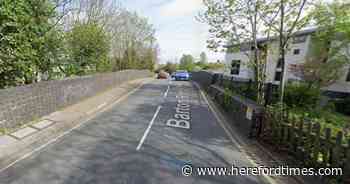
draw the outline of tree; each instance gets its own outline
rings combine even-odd
[[[258,1],[248,0],[203,0],[206,7],[206,11],[198,17],[199,21],[207,23],[210,27],[209,32],[211,36],[207,42],[209,48],[215,51],[219,51],[224,47],[232,47],[229,49],[238,50],[247,50],[243,53],[249,58],[248,66],[252,68],[254,72],[255,87],[258,94],[257,102],[260,104],[264,104],[264,93],[266,61],[267,46],[258,42],[258,36],[264,35],[268,40],[273,29],[271,29],[271,23],[274,22],[276,17],[267,18],[271,11],[270,3],[274,0],[262,0]],[[237,45],[233,49],[232,45]]]
[[[192,71],[195,65],[194,64],[194,59],[192,55],[188,54],[189,55],[186,54],[182,55],[182,56],[180,60],[179,69],[183,70]]]
[[[2,0],[0,3],[0,33],[1,37],[0,42],[0,88],[16,85],[33,83],[40,80],[40,74],[50,72],[59,62],[61,48],[61,37],[62,33],[59,29],[55,29],[55,24],[51,20],[55,18],[56,14],[54,7],[51,1],[47,0],[20,0],[16,1],[8,0]]]
[[[199,65],[204,66],[208,63],[208,59],[206,53],[205,52],[201,52],[200,55]]]
[[[292,70],[295,74],[299,76],[311,86],[318,88],[330,85],[340,78],[344,73],[344,66],[350,62],[350,54],[346,48],[349,48],[350,38],[350,8],[338,1],[331,3],[324,3],[320,2],[315,6],[314,10],[310,13],[310,17],[318,28],[318,30],[312,38],[311,53],[307,58],[305,63],[298,65],[294,68]]]
[[[272,0],[269,6],[267,6],[269,10],[267,14],[262,16],[263,19],[266,25],[270,25],[274,32],[277,32],[279,43],[279,47],[278,49],[279,53],[278,62],[280,63],[282,71],[281,72],[282,74],[280,80],[279,92],[280,100],[281,104],[283,104],[284,91],[285,81],[285,74],[287,70],[285,68],[285,55],[288,48],[290,39],[296,31],[300,30],[308,24],[309,20],[307,14],[304,13],[309,7],[306,0]],[[270,20],[275,19],[272,21]]]
[[[172,73],[176,71],[177,67],[177,65],[175,63],[167,62],[166,65],[161,68],[162,69],[171,74]]]
[[[115,71],[128,68],[143,69],[152,69],[158,60],[159,46],[155,37],[155,29],[147,19],[133,12],[121,8],[117,0],[80,0],[76,1],[70,0],[0,0],[0,88],[36,82],[42,80],[47,80],[74,75],[82,75],[94,72],[102,72]],[[122,59],[126,57],[126,62]]]
[[[73,28],[76,23],[89,24],[97,24],[104,30],[108,37],[109,49],[108,55],[109,59],[108,65],[114,71],[120,70],[128,68],[147,69],[153,70],[154,65],[158,60],[158,46],[157,41],[155,38],[155,30],[148,20],[134,12],[129,11],[121,7],[117,0],[80,0],[76,1],[72,1],[67,5],[70,7],[69,14],[64,17],[64,27],[69,30]],[[59,3],[64,5],[64,1],[69,1],[71,0],[58,0],[63,2]]]
[[[100,70],[106,67],[107,57],[109,49],[108,37],[103,29],[98,24],[94,23],[77,23],[70,32],[68,32],[67,38],[71,61],[69,64],[70,65],[69,70],[62,69],[68,75],[83,75],[88,73],[92,73]]]

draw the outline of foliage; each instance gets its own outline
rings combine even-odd
[[[53,29],[54,25],[51,20],[55,15],[51,1],[45,0],[20,0],[16,1],[8,0],[2,0],[0,3],[0,82],[0,88],[14,85],[25,84],[38,81],[40,77],[39,74],[49,72],[51,68],[58,60],[53,61],[53,59],[58,58],[60,54],[61,42],[61,32],[57,29]]]
[[[167,62],[163,67],[159,67],[162,69],[167,72],[171,74],[172,73],[176,71],[177,67],[177,65],[173,63],[169,62]]]
[[[191,64],[191,68],[193,65],[192,71],[209,70],[214,70],[223,69],[225,66],[225,64],[218,62],[209,62],[204,64],[199,62],[198,62]],[[165,63],[167,64],[159,65],[157,70],[155,71],[157,72],[161,70],[167,71],[168,73],[172,73],[176,71],[177,69],[181,69],[179,64],[169,62]]]
[[[258,98],[257,100],[259,104],[262,104],[264,100],[264,93],[263,89],[265,84],[266,57],[259,57],[264,56],[267,51],[266,49],[259,49],[262,45],[258,43],[258,35],[265,35],[268,40],[271,32],[271,24],[265,23],[275,21],[265,19],[266,17],[272,10],[269,6],[273,0],[254,1],[236,0],[223,0],[219,1],[213,0],[203,0],[204,4],[206,8],[205,12],[198,17],[199,21],[207,23],[209,27],[210,38],[207,42],[209,48],[215,51],[218,51],[222,49],[229,48],[228,51],[231,51],[237,48],[231,45],[240,45],[240,47],[252,48],[254,49],[248,49],[243,53],[249,58],[249,62],[248,66],[254,71],[254,81],[256,81],[255,86]]]
[[[321,87],[330,85],[339,79],[344,73],[343,67],[350,61],[350,53],[346,52],[345,49],[350,41],[350,9],[337,1],[330,4],[326,3],[321,3],[317,4],[314,10],[310,13],[310,17],[315,21],[319,30],[312,38],[311,53],[307,58],[305,63],[298,66],[293,72],[303,78],[307,82],[313,85]]]
[[[253,81],[247,82],[241,82],[224,79],[223,84],[223,85],[225,89],[228,89],[232,92],[230,93],[236,94],[254,101],[258,100],[257,99],[257,93],[255,88],[254,87],[254,83]]]
[[[98,72],[107,72],[130,68],[152,70],[158,59],[159,47],[155,38],[155,30],[146,18],[142,17],[135,13],[121,8],[111,1],[101,0],[97,3],[93,0],[81,0],[75,1],[59,0],[55,1],[47,0],[1,0],[0,6],[0,88],[33,83],[42,80],[49,80],[74,75],[83,75]]]
[[[288,83],[286,87],[284,102],[289,107],[295,108],[296,107],[304,109],[312,109],[316,107],[317,106],[321,96],[320,89],[311,86],[303,83]]]
[[[222,104],[225,109],[225,110],[229,111],[232,107],[233,109],[232,104],[232,99],[233,93],[229,88],[225,88],[224,95],[223,93],[224,97],[223,100],[223,104]]]
[[[112,58],[113,58],[120,63],[115,63],[114,68],[117,69],[135,68],[142,69],[148,69],[153,70],[156,63],[157,63],[159,51],[159,47],[156,41],[155,34],[155,30],[146,18],[141,17],[135,13],[123,10],[119,10],[121,11],[117,14],[111,14],[111,22],[108,24],[106,29],[111,30],[109,33],[110,34],[111,54]]]
[[[312,122],[317,122],[321,124],[323,128],[331,128],[333,133],[337,133],[339,131],[344,131],[345,133],[349,132],[350,128],[348,122],[350,121],[350,117],[341,114],[330,110],[324,109],[313,109],[305,110],[304,108],[296,107],[287,107],[287,105],[282,105],[279,103],[275,103],[277,104],[269,105],[267,108],[267,112],[268,112],[278,118],[279,117],[281,116],[281,111],[282,107],[285,109],[283,113],[287,112],[289,118],[299,119],[302,118],[307,119]],[[350,136],[350,134],[347,135]]]
[[[210,62],[210,63],[205,64],[202,69],[207,70],[216,70],[225,68],[225,64],[224,63],[216,62],[212,63],[214,62]]]
[[[184,70],[191,71],[193,70],[195,65],[194,63],[194,59],[192,55],[188,55],[184,54],[181,58],[180,60],[179,69]]]
[[[103,68],[106,63],[108,51],[109,49],[108,38],[105,32],[102,27],[97,24],[93,23],[77,23],[69,33],[68,31],[67,38],[68,46],[70,51],[70,55],[71,61],[70,65],[73,70],[69,70],[69,73],[66,73],[68,76],[73,74],[82,75],[86,74],[91,73],[99,69]]]

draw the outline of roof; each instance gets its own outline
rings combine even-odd
[[[316,27],[311,27],[313,28],[309,28],[298,31],[293,34],[292,37],[307,35],[314,33],[318,30]],[[272,36],[274,37],[266,38],[268,37],[262,38],[258,38],[257,41],[258,43],[262,43],[273,40],[279,38],[276,36]],[[235,46],[242,44],[243,43],[236,43],[238,44],[224,45],[225,48],[227,48]],[[246,41],[245,43],[247,43]]]

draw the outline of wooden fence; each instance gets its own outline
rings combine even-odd
[[[343,132],[334,132],[329,128],[322,127],[320,123],[309,121],[303,117],[297,118],[289,113],[285,109],[282,118],[278,112],[269,111],[269,108],[265,108],[264,112],[257,116],[254,124],[252,124],[250,136],[255,137],[260,141],[268,142],[281,151],[285,151],[301,162],[299,166],[313,168],[342,168],[342,176],[334,177],[322,177],[326,179],[336,179],[337,183],[350,184],[350,140],[345,139]],[[252,99],[253,95],[250,96],[253,83],[252,81],[242,81],[232,78],[228,78],[222,75],[204,74],[206,72],[199,72],[194,79],[208,89],[212,90],[216,88],[209,84],[213,84],[223,90],[227,88],[230,89],[241,96]],[[274,91],[276,87],[271,84],[267,84],[266,95],[268,98],[266,105],[273,101]],[[209,94],[214,97],[219,104],[223,106],[223,98],[219,98],[218,93],[209,90]],[[240,109],[237,114],[232,113],[236,118],[245,115],[244,109],[236,104],[235,107]],[[235,127],[243,120],[241,119],[235,119]],[[202,81],[207,81],[205,85]],[[205,75],[205,80],[203,78]]]
[[[297,118],[286,113],[282,117],[277,113],[271,112],[267,110],[263,116],[261,125],[259,138],[276,146],[278,149],[286,151],[293,155],[297,160],[301,161],[302,165],[306,167],[321,168],[342,168],[343,176],[334,178],[341,183],[350,183],[350,139],[346,140],[342,131],[334,132],[329,128],[322,127],[320,123],[308,121],[303,118]]]

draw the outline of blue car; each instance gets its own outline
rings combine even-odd
[[[179,80],[184,81],[189,81],[190,79],[190,74],[186,71],[176,71],[174,75],[173,75],[176,81],[181,81]]]

